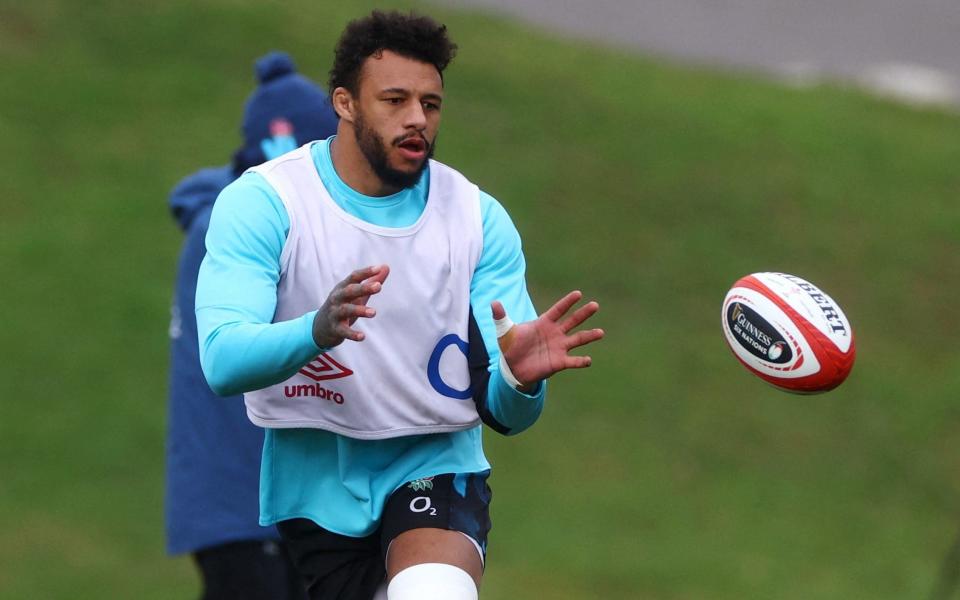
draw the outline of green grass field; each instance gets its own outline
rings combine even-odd
[[[608,331],[590,370],[556,377],[542,421],[519,438],[487,437],[496,501],[484,598],[715,600],[903,599],[927,597],[960,523],[960,326],[954,310],[960,291],[960,117],[948,113],[907,109],[840,88],[788,89],[757,79],[671,65],[544,34],[486,16],[430,10],[447,23],[462,52],[446,75],[448,95],[438,158],[457,167],[507,206],[524,236],[532,292],[539,305],[576,286],[603,305],[596,321]],[[163,554],[162,509],[168,310],[179,235],[166,210],[166,193],[181,177],[201,166],[225,163],[239,142],[240,106],[253,85],[252,60],[270,48],[289,50],[305,73],[324,81],[334,40],[346,21],[374,5],[325,2],[73,2],[0,0],[0,301],[5,317],[0,333],[0,598],[190,598],[199,590],[192,564]],[[779,392],[747,374],[726,349],[719,328],[719,306],[729,285],[744,273],[777,269],[809,278],[842,303],[858,336],[858,362],[848,382],[830,394],[804,397]]]

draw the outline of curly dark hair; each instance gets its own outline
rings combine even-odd
[[[430,18],[413,13],[405,14],[395,11],[386,12],[375,10],[369,16],[352,21],[348,24],[336,45],[334,63],[329,75],[328,87],[331,95],[336,88],[343,87],[355,95],[358,91],[357,86],[362,65],[367,58],[388,50],[409,58],[432,64],[441,75],[456,54],[457,45],[448,38],[446,26],[439,24]]]

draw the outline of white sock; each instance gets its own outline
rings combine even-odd
[[[464,570],[452,565],[441,563],[424,563],[409,567],[399,572],[390,582],[387,591],[387,600],[478,600],[478,592],[472,577]]]

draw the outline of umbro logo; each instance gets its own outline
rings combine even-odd
[[[353,374],[352,370],[339,363],[326,353],[319,355],[301,369],[299,373],[308,377],[316,381],[320,381],[341,378],[349,376]]]

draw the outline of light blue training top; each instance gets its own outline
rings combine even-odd
[[[272,323],[277,300],[281,253],[289,230],[289,218],[279,196],[259,174],[247,172],[222,191],[214,207],[206,240],[207,254],[200,268],[196,299],[196,312],[203,370],[213,390],[222,396],[248,391],[286,380],[320,352],[311,335],[315,310],[290,321]],[[308,518],[330,531],[358,538],[376,530],[388,495],[408,481],[445,473],[475,473],[490,470],[480,441],[482,425],[459,432],[400,437],[382,440],[359,440],[317,429],[266,429],[260,476],[260,524],[267,525],[293,518]],[[537,318],[525,284],[525,264],[518,232],[501,204],[481,190],[480,197],[484,249],[471,281],[470,300],[490,361],[486,408],[501,432],[511,435],[530,427],[542,412],[546,385],[542,381],[530,396],[510,387],[498,373],[499,352],[490,307],[492,300],[500,300],[515,323]],[[333,137],[311,145],[311,154],[323,184],[338,205],[352,215],[381,227],[406,227],[417,221],[426,204],[429,187],[429,169],[415,186],[386,197],[368,197],[353,190],[338,176],[329,153]]]

